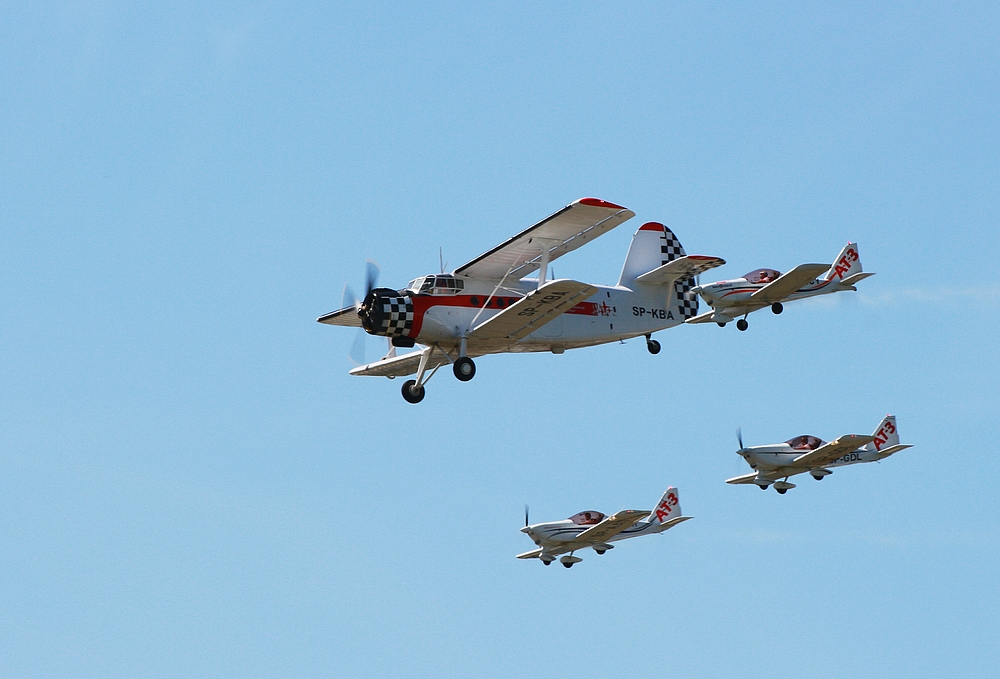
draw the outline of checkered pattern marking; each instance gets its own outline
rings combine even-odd
[[[681,319],[685,320],[696,316],[699,304],[698,295],[690,291],[695,282],[691,276],[676,281],[674,287],[677,299],[678,309]],[[664,227],[664,234],[661,245],[662,265],[686,255],[678,239],[668,227]]]
[[[412,327],[414,319],[414,309],[412,301],[409,297],[388,297],[383,299],[383,331],[385,335],[390,337],[407,335]]]

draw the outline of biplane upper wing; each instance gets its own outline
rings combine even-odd
[[[687,255],[671,261],[636,278],[637,282],[645,284],[668,284],[680,277],[694,276],[708,270],[725,264],[725,260],[717,257],[698,255]]]
[[[469,341],[506,339],[519,340],[575,306],[579,302],[588,298],[598,291],[596,287],[573,280],[565,279],[548,282],[491,318],[476,326],[468,336]]]
[[[549,249],[549,262],[593,240],[634,216],[632,210],[595,198],[581,198],[545,219],[514,236],[505,242],[456,269],[454,273],[475,278],[499,280],[509,275],[516,280],[540,268],[544,248]]]
[[[651,512],[639,510],[622,510],[611,516],[606,518],[599,523],[584,531],[575,538],[574,542],[605,542],[622,531],[629,528],[642,519],[648,516]]]
[[[401,355],[388,357],[369,364],[356,367],[350,371],[351,375],[395,377],[413,374],[417,372],[422,351],[415,351]],[[428,370],[450,363],[450,359],[440,350],[436,350],[432,353],[427,366]]]
[[[336,311],[330,312],[319,317],[317,321],[321,323],[333,325],[357,327],[362,327],[361,320],[354,305],[352,305]]]
[[[795,466],[821,467],[832,462],[846,453],[851,452],[873,441],[875,437],[850,434],[842,436],[794,459],[792,463]]]
[[[801,264],[788,271],[755,292],[749,298],[750,302],[769,304],[783,300],[803,286],[830,269],[830,265],[824,264]]]

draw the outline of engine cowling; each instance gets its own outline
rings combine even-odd
[[[407,337],[412,329],[414,318],[414,308],[412,300],[409,296],[400,294],[397,290],[385,288],[375,288],[366,296],[358,312],[363,327],[368,334],[392,337]]]

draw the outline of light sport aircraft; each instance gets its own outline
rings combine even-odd
[[[738,316],[743,315],[737,322],[737,328],[743,332],[749,327],[745,317],[750,313],[769,306],[775,315],[783,312],[783,303],[818,295],[848,290],[856,291],[855,283],[875,274],[862,272],[857,243],[848,243],[833,264],[801,264],[783,274],[776,270],[764,268],[754,270],[737,279],[727,280],[697,286],[691,290],[700,295],[712,310],[687,320],[688,323],[716,322],[723,327]]]
[[[548,267],[553,260],[591,241],[634,216],[632,210],[598,199],[584,197],[449,273],[431,274],[412,280],[404,289],[369,288],[363,300],[317,318],[320,323],[361,327],[369,334],[389,337],[390,352],[380,360],[351,370],[349,374],[390,377],[417,374],[402,385],[402,397],[412,404],[424,399],[425,384],[441,365],[452,364],[455,376],[462,381],[472,380],[477,370],[472,358],[493,353],[550,351],[559,355],[567,349],[596,345],[645,335],[650,353],[658,353],[661,345],[650,334],[679,324],[696,315],[699,299],[691,290],[694,275],[725,263],[721,258],[686,254],[674,234],[662,224],[648,221],[634,234],[617,286],[599,286],[568,279],[548,280]],[[396,356],[396,348],[420,346],[420,350]],[[525,278],[537,270],[537,278]]]
[[[829,468],[869,462],[877,462],[912,445],[900,445],[895,416],[887,415],[871,436],[846,435],[827,443],[814,436],[798,436],[783,443],[745,448],[742,442],[742,437],[738,430],[740,448],[738,452],[756,472],[726,480],[731,484],[755,484],[763,490],[773,483],[775,490],[782,495],[796,485],[787,481],[788,477],[808,472],[814,479],[821,480],[832,472]]]
[[[612,542],[644,535],[657,534],[693,517],[682,515],[677,489],[670,486],[652,511],[634,510],[622,510],[609,517],[597,511],[586,511],[578,513],[566,520],[528,525],[527,507],[525,514],[525,527],[520,529],[534,541],[539,548],[517,555],[519,559],[539,558],[546,566],[562,554],[560,561],[567,569],[583,560],[573,554],[580,549],[591,548],[600,555],[613,548]]]

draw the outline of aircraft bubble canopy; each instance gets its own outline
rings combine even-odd
[[[778,271],[773,269],[760,268],[743,275],[743,278],[750,283],[769,283],[777,279],[782,274]]]
[[[603,513],[595,511],[583,511],[569,518],[569,520],[578,525],[595,525],[606,517]]]
[[[802,435],[793,438],[785,442],[791,447],[796,450],[814,450],[822,446],[824,442],[817,437],[806,435]]]

